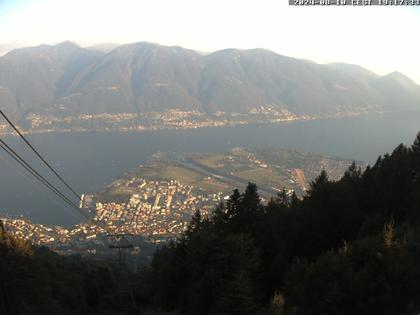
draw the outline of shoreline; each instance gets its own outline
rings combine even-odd
[[[397,111],[365,111],[367,112],[348,113],[344,113],[332,115],[320,116],[307,116],[288,119],[274,119],[263,121],[247,121],[230,122],[225,124],[219,125],[190,126],[182,127],[159,126],[144,128],[129,128],[89,129],[51,129],[31,130],[29,131],[20,129],[23,135],[55,134],[76,133],[103,133],[116,132],[121,133],[144,132],[179,130],[206,129],[204,128],[220,128],[240,126],[275,124],[279,124],[310,121],[332,119],[341,119],[364,116],[375,114],[382,114],[391,113]],[[14,131],[0,132],[0,136],[18,136]]]

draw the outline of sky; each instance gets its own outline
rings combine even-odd
[[[396,70],[404,73],[420,84],[420,42],[418,38],[420,27],[420,7],[380,7],[376,6],[366,7],[295,7],[287,5],[287,0],[120,0],[0,0],[0,44],[27,45],[52,44],[67,40],[86,46],[101,42],[122,44],[143,41],[155,42],[164,45],[177,45],[205,52],[209,52],[226,48],[265,48],[284,55],[312,60],[319,63],[342,62],[358,64],[383,75]]]

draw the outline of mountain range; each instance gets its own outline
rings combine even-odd
[[[204,55],[192,50],[176,46],[171,47],[145,42],[123,45],[107,49],[83,48],[69,41],[58,44],[16,49],[0,57],[0,106],[15,119],[22,120],[29,114],[64,116],[85,114],[162,112],[172,109],[201,112],[210,115],[220,112],[228,113],[246,113],[255,108],[267,105],[299,115],[319,116],[332,115],[343,112],[360,112],[368,110],[398,110],[420,108],[420,86],[401,73],[395,72],[384,76],[380,76],[359,66],[347,64],[319,64],[309,61],[283,56],[265,49],[242,50],[238,49],[226,49]]]

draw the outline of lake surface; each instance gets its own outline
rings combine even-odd
[[[93,193],[123,173],[145,163],[152,154],[161,151],[196,152],[223,152],[239,146],[244,147],[279,147],[319,153],[373,163],[379,155],[391,151],[400,143],[411,144],[420,128],[420,111],[408,113],[376,114],[357,117],[274,124],[268,124],[186,130],[174,130],[121,133],[116,132],[104,133],[74,133],[33,135],[27,136],[33,144],[70,184],[80,193]],[[22,170],[1,151],[0,156],[0,214],[16,215],[21,214],[27,216],[35,222],[53,224],[70,225],[80,221],[79,217],[75,216],[72,211],[59,202],[45,189]],[[18,138],[6,136],[5,141],[11,145],[44,174],[49,173],[32,156]]]

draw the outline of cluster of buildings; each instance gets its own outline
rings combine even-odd
[[[137,114],[131,113],[119,113],[115,114],[111,113],[91,114],[87,113],[74,116],[73,115],[65,116],[42,115],[31,113],[26,116],[24,128],[32,132],[52,132],[59,131],[63,132],[78,131],[85,131],[93,129],[102,131],[119,130],[130,130],[134,128],[137,130],[144,130],[143,126],[138,125],[137,120]]]
[[[284,121],[293,120],[298,118],[297,116],[286,109],[279,108],[278,106],[274,105],[265,105],[267,106],[263,106],[252,108],[249,112],[249,114],[255,115],[264,116],[269,120],[273,120],[280,119],[280,121]]]
[[[297,116],[286,110],[274,105],[268,105],[252,108],[248,112],[238,113],[228,113],[220,111],[210,116],[202,112],[195,110],[189,110],[172,109],[160,112],[134,113],[111,113],[71,115],[58,116],[54,115],[44,115],[29,113],[26,117],[23,127],[30,132],[38,133],[51,132],[64,132],[77,131],[79,132],[91,130],[104,131],[127,131],[173,129],[191,129],[207,127],[221,127],[231,125],[239,125],[253,123],[276,122],[295,120],[302,120],[311,119],[311,117],[301,116]],[[0,134],[6,134],[10,131],[0,123]]]
[[[147,239],[154,242],[161,242],[169,238],[173,238],[180,234],[187,226],[194,212],[199,209],[203,215],[208,215],[223,196],[222,192],[218,193],[209,193],[181,183],[177,180],[148,180],[141,178],[132,178],[124,181],[123,183],[119,182],[117,186],[111,188],[114,192],[128,187],[132,193],[126,201],[122,202],[96,202],[96,214],[95,221],[100,221],[116,233],[129,233],[142,235]]]
[[[268,164],[264,161],[261,160],[256,157],[254,153],[248,153],[248,155],[247,157],[250,162],[254,164],[258,167],[264,168],[268,168]]]
[[[143,122],[147,129],[157,130],[164,129],[192,129],[208,127],[220,127],[225,126],[230,124],[229,120],[225,119],[215,119],[201,112],[195,110],[191,111],[173,110],[169,110],[162,112],[153,112],[141,114],[139,115],[142,122]]]
[[[32,244],[40,245],[44,245],[48,246],[62,243],[63,244],[69,242],[69,230],[62,227],[56,226],[49,226],[41,224],[35,224],[31,222],[23,217],[11,218],[5,217],[1,219],[7,231],[10,231],[13,235],[22,239],[30,240]]]
[[[110,235],[131,235],[140,236],[143,241],[157,244],[180,235],[186,228],[194,212],[198,209],[202,212],[203,216],[209,215],[223,196],[222,192],[211,194],[181,183],[177,180],[148,180],[141,178],[130,178],[110,188],[114,191],[128,188],[132,193],[125,201],[89,201],[96,206],[96,213],[91,222],[87,222],[68,228],[33,223],[24,217],[12,218],[1,218],[7,230],[16,236],[28,240],[37,245],[44,245],[66,254],[75,253],[95,253],[106,245],[104,239]]]

